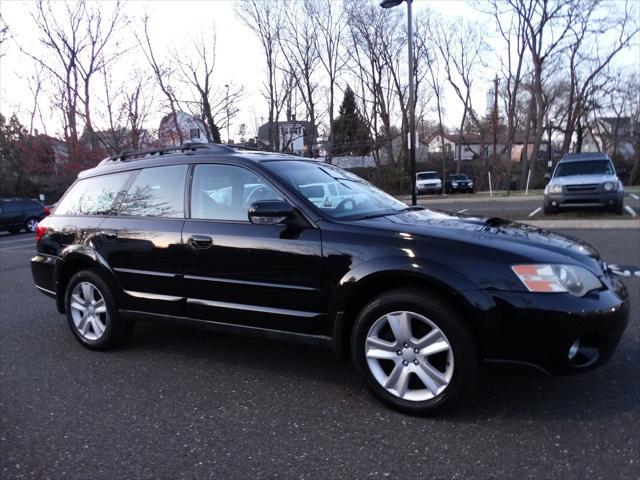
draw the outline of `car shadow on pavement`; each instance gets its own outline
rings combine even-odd
[[[638,342],[627,339],[610,363],[596,370],[582,374],[559,377],[550,377],[520,373],[516,374],[511,370],[493,366],[484,366],[479,385],[459,406],[431,420],[466,423],[499,418],[518,418],[528,420],[584,421],[607,418],[640,409],[637,402],[639,390],[637,383],[628,380],[637,377],[637,368],[631,359],[640,358]],[[188,357],[211,366],[222,364],[232,372],[237,368],[268,371],[277,378],[279,374],[311,380],[338,387],[332,390],[343,391],[345,396],[358,397],[359,404],[393,415],[402,415],[390,411],[366,392],[364,385],[350,364],[337,359],[329,350],[245,336],[177,326],[139,322],[134,335],[125,349],[130,352],[145,351]],[[287,381],[283,379],[283,388],[287,388]],[[319,410],[327,405],[318,405]]]

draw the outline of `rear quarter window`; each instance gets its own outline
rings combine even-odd
[[[130,175],[130,172],[117,173],[82,179],[75,183],[65,195],[58,205],[55,210],[55,215],[107,215],[110,213],[114,203],[119,194],[123,193],[123,189]]]
[[[179,218],[184,218],[184,193],[186,176],[188,165],[174,165],[163,167],[154,167],[141,170],[129,188],[119,210],[118,214],[122,216],[133,216]]]

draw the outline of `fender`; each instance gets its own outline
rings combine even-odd
[[[352,298],[376,280],[398,276],[406,278],[414,277],[417,282],[425,282],[447,292],[461,300],[461,307],[471,316],[470,320],[474,324],[485,320],[496,307],[495,303],[491,297],[481,290],[467,277],[443,263],[432,259],[393,256],[372,259],[359,264],[343,276],[338,283],[330,300],[329,317],[334,323],[337,319],[343,323],[354,319],[344,319],[343,314],[346,310]],[[335,323],[329,327],[335,333],[337,327]]]
[[[57,307],[60,313],[64,313],[65,294],[66,282],[68,279],[67,269],[78,264],[99,268],[111,280],[118,286],[117,295],[121,292],[122,288],[114,272],[107,262],[105,258],[92,247],[88,245],[70,245],[61,250],[60,255],[60,261],[56,263],[54,271],[56,298]]]

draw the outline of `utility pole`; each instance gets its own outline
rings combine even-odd
[[[495,166],[497,162],[497,141],[498,119],[498,81],[499,83],[497,73],[494,80],[494,102],[492,115],[493,137],[493,147],[492,160],[490,168],[490,171],[495,173]]]
[[[416,161],[415,110],[414,74],[413,43],[412,6],[413,0],[382,0],[380,4],[381,8],[392,8],[401,5],[404,1],[407,5],[408,29],[408,59],[409,81],[409,153],[411,184],[411,192],[412,204],[414,207],[417,203],[416,186]]]

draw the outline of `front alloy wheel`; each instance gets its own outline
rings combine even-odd
[[[379,384],[391,394],[405,400],[414,401],[423,401],[432,399],[444,391],[453,377],[454,359],[450,342],[441,330],[430,320],[424,316],[411,311],[395,311],[384,315],[376,320],[370,328],[367,336],[365,353],[370,371]]]
[[[363,376],[369,389],[381,400],[397,410],[414,415],[424,415],[436,413],[453,405],[463,398],[474,386],[477,380],[479,367],[479,355],[473,334],[459,310],[450,303],[426,290],[413,288],[400,288],[386,292],[371,300],[360,312],[355,321],[351,336],[351,354],[356,367]]]

